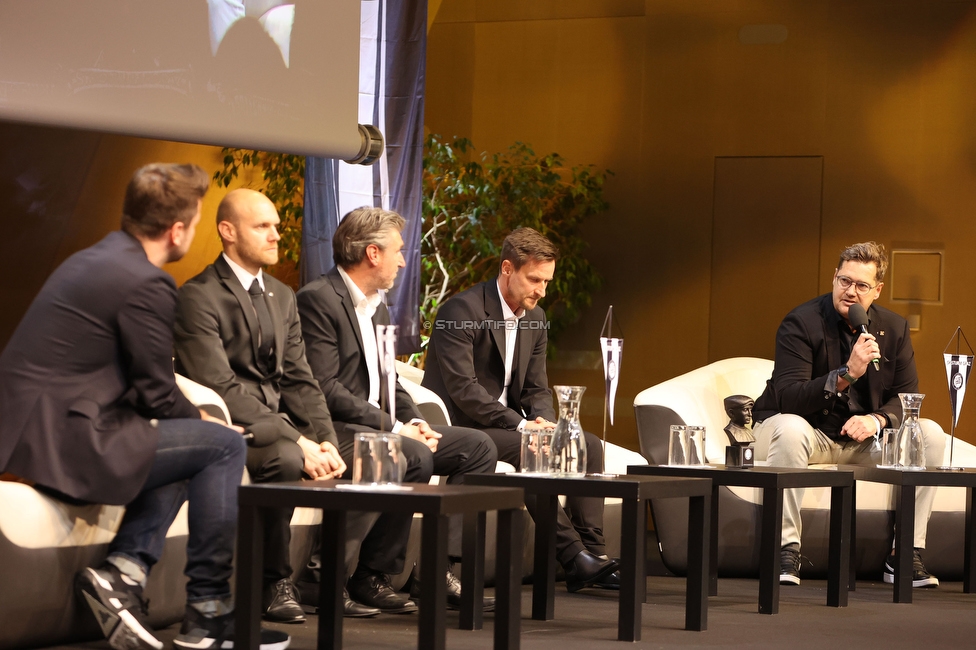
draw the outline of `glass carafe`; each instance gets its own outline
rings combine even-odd
[[[926,465],[924,442],[919,421],[920,404],[926,395],[915,393],[899,393],[899,397],[902,403],[903,411],[903,419],[898,432],[898,463],[902,469],[911,470],[924,470]]]
[[[583,476],[586,472],[587,463],[585,438],[579,419],[579,415],[582,396],[586,388],[582,386],[553,386],[559,404],[559,418],[553,435],[550,459],[550,465],[552,473],[570,476]]]

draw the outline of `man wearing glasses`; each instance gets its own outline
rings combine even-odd
[[[884,247],[874,242],[851,245],[842,252],[832,280],[832,291],[795,308],[785,317],[777,333],[774,371],[754,409],[757,458],[773,466],[802,467],[815,463],[872,464],[880,462],[879,435],[884,428],[897,428],[901,424],[902,409],[898,393],[918,393],[918,380],[907,321],[896,313],[872,303],[880,296],[888,263]],[[802,488],[785,491],[781,559],[781,584],[799,584]],[[913,587],[936,587],[939,580],[925,569],[920,552],[925,546],[926,530],[935,494],[935,487],[917,488],[914,542]],[[940,465],[944,455],[945,434],[936,422],[923,419],[921,423],[928,465]],[[868,314],[867,334],[851,326],[849,310],[858,303]],[[884,582],[894,583],[893,554],[884,565]]]

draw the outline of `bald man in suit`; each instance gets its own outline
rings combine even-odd
[[[247,449],[247,468],[254,483],[339,477],[345,470],[327,405],[307,364],[293,290],[261,269],[278,261],[278,214],[272,202],[264,195],[246,188],[229,192],[218,207],[217,223],[224,251],[210,266],[180,287],[176,316],[175,347],[177,369],[190,378],[215,390],[224,400],[234,423],[245,428],[252,440]],[[305,620],[294,585],[289,553],[291,508],[283,508],[271,514],[266,522],[263,617],[274,622],[301,623]]]

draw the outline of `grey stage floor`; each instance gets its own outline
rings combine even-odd
[[[806,580],[798,587],[782,587],[779,615],[771,616],[757,614],[758,580],[724,579],[719,582],[719,595],[710,599],[707,632],[683,631],[684,603],[684,578],[648,577],[648,600],[643,609],[643,640],[636,645],[642,648],[701,648],[730,647],[810,649],[821,650],[840,647],[869,649],[973,647],[976,642],[976,594],[963,594],[961,583],[944,583],[937,589],[914,590],[914,604],[893,604],[891,586],[878,582],[859,582],[847,608],[826,608],[826,581]],[[589,650],[634,647],[616,641],[617,594],[593,589],[570,595],[560,583],[556,592],[556,620],[544,622],[530,620],[531,587],[524,585],[521,647],[527,650],[582,648]],[[417,615],[344,620],[344,648],[350,650],[408,648],[416,647]],[[493,615],[487,614],[483,631],[457,630],[458,612],[448,612],[447,647],[471,650],[492,648]],[[275,626],[292,634],[291,649],[314,650],[317,618],[311,617],[305,625]],[[168,646],[178,630],[178,624],[158,633]],[[103,642],[65,646],[59,648],[109,648]]]

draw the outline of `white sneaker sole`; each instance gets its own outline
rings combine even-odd
[[[173,642],[174,647],[190,650],[217,650],[215,647],[215,639],[212,637],[208,638],[204,638],[197,642],[193,642],[177,637]],[[259,650],[285,650],[289,647],[291,639],[290,636],[285,640],[277,643],[267,643],[259,644]],[[226,640],[221,643],[219,650],[231,650],[235,647],[233,640]]]
[[[142,625],[130,611],[121,608],[121,602],[110,594],[115,593],[111,585],[92,568],[86,568],[83,575],[78,577],[78,586],[110,646],[116,650],[163,650],[164,644]]]
[[[933,576],[923,579],[913,580],[912,584],[913,588],[934,587],[939,586],[939,579]],[[888,584],[894,584],[894,577],[893,573],[889,573],[886,571],[883,575],[884,582]]]
[[[780,584],[795,585],[800,585],[800,577],[789,574],[781,574],[780,579]]]

